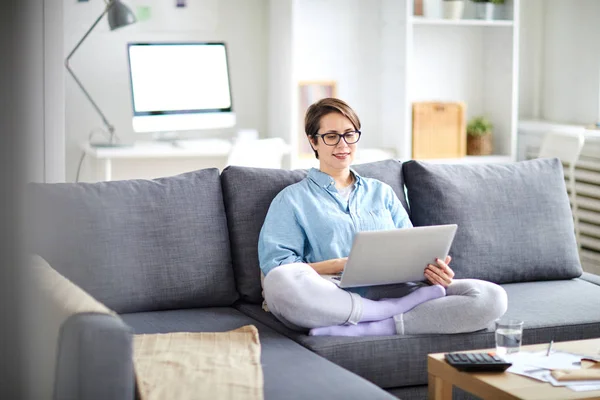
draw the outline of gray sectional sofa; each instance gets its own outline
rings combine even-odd
[[[179,331],[225,331],[252,323],[259,328],[266,399],[382,399],[386,398],[419,399],[427,397],[426,354],[433,352],[453,351],[494,346],[494,335],[491,329],[466,334],[377,337],[315,337],[289,330],[263,309],[257,251],[258,235],[271,200],[281,189],[304,178],[307,171],[297,171],[228,167],[222,173],[212,168],[161,179],[79,184],[31,184],[27,189],[30,212],[29,250],[42,256],[50,265],[121,317],[89,314],[74,315],[61,326],[55,388],[59,398],[96,399],[133,399],[134,385],[130,334]],[[481,278],[502,284],[508,293],[509,306],[507,316],[525,320],[524,344],[600,337],[600,277],[581,272],[560,161],[556,160],[537,160],[501,165],[445,165],[389,160],[354,166],[358,174],[379,179],[391,185],[407,209],[415,226],[457,222],[459,228],[451,251],[456,278]]]

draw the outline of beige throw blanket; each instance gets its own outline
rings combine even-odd
[[[260,344],[256,327],[250,325],[228,332],[180,332],[163,334],[135,335],[134,344],[134,360],[141,400],[184,399],[239,399],[258,400],[263,399],[263,376],[260,361]]]
[[[212,333],[202,332],[196,333],[180,332],[164,334],[134,335],[134,366],[142,400],[164,399],[175,400],[202,399],[263,399],[263,376],[260,361],[261,351],[257,328],[250,325],[228,332]],[[72,282],[61,275],[37,255],[30,258],[27,278],[32,282],[31,292],[32,313],[26,317],[31,339],[28,348],[35,362],[30,365],[32,381],[37,382],[31,396],[36,399],[51,399],[54,378],[57,349],[61,326],[70,315],[84,312],[117,315]]]

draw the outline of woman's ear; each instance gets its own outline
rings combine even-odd
[[[312,136],[307,136],[308,140],[310,145],[313,150],[313,151],[317,151],[316,150],[314,146],[316,146],[318,141],[318,137]]]

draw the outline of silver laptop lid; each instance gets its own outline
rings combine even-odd
[[[457,229],[457,224],[450,224],[389,230],[360,232],[355,235],[352,248],[339,285],[341,287],[350,287],[367,286],[398,283],[424,280],[424,270],[429,263],[435,264],[436,257],[444,261],[449,251]]]

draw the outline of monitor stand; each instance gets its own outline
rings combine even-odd
[[[176,131],[164,131],[162,132],[154,132],[152,136],[154,141],[163,142],[170,142],[172,143],[180,140],[180,138]]]
[[[122,143],[118,143],[98,142],[89,142],[91,143],[89,145],[93,148],[117,148],[132,147],[133,145],[134,144]]]

